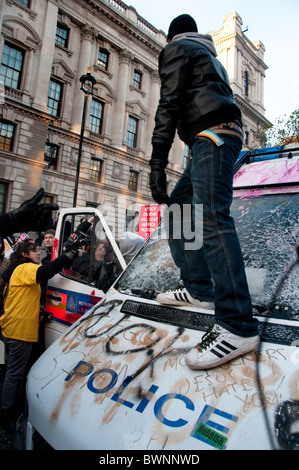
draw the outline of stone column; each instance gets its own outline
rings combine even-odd
[[[237,48],[237,83],[238,87],[242,90],[242,55],[241,50]]]
[[[112,145],[121,149],[123,144],[124,131],[125,113],[127,92],[128,88],[129,66],[132,60],[132,54],[128,51],[125,50],[120,53],[119,62],[118,81],[117,85],[115,105],[114,116],[115,116],[114,123],[112,127]]]
[[[84,94],[82,90],[80,90],[81,86],[80,77],[88,72],[88,67],[91,66],[91,46],[93,41],[95,37],[95,29],[87,25],[82,26],[81,39],[81,44],[76,78],[74,94],[72,114],[71,123],[71,131],[76,133],[80,133],[81,129],[82,114],[83,110]],[[86,126],[88,123],[86,120]]]
[[[49,84],[49,79],[51,75],[52,66],[55,44],[56,29],[57,25],[58,11],[58,3],[54,0],[47,0],[47,8],[45,14],[44,31],[40,53],[39,65],[37,70],[36,89],[33,99],[33,107],[45,112],[48,112],[47,103]]]
[[[159,72],[155,71],[151,73],[151,81],[149,97],[148,104],[148,114],[146,130],[145,149],[146,156],[150,156],[152,148],[151,143],[152,135],[155,123],[155,116],[160,96],[160,78],[158,73]]]
[[[26,72],[24,79],[23,94],[22,101],[30,105],[30,88],[32,81],[33,61],[33,56],[35,52],[33,49],[28,49],[27,57]]]
[[[0,29],[2,32],[2,26],[4,11],[4,0],[0,0]]]

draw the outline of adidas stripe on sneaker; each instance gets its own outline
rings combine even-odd
[[[259,336],[247,337],[242,337],[232,333],[220,326],[215,324],[203,337],[201,342],[186,355],[186,362],[189,367],[196,370],[216,367],[230,360],[253,350],[259,345]]]
[[[196,299],[192,297],[188,291],[184,288],[180,288],[168,291],[160,294],[156,297],[156,301],[162,304],[168,305],[179,306],[188,306],[197,307],[210,310],[214,310],[214,304],[213,302]]]
[[[211,352],[215,355],[221,359],[237,349],[236,347],[229,343],[223,340],[220,344],[216,344],[214,348],[211,349]]]

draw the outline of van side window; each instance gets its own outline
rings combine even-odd
[[[99,219],[90,214],[87,217],[82,214],[65,216],[61,232],[63,243],[61,243],[60,252],[63,250],[63,244],[71,233],[76,233],[79,238],[79,255],[74,261],[70,269],[63,269],[61,274],[69,278],[96,288],[106,292],[123,270],[122,269],[113,248]]]
[[[105,292],[107,291],[121,273],[122,271],[119,261],[100,221],[95,224],[95,236],[93,246],[92,268],[90,275],[90,280],[91,284]]]

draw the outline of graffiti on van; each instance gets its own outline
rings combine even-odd
[[[242,421],[245,415],[263,407],[256,385],[255,352],[251,352],[215,369],[190,372],[185,363],[185,355],[188,351],[189,332],[180,327],[171,330],[165,325],[156,326],[126,314],[117,317],[109,315],[112,310],[120,309],[123,302],[117,299],[102,302],[97,310],[81,318],[60,340],[63,354],[80,351],[85,357],[65,370],[65,383],[69,393],[82,393],[83,389],[94,395],[96,404],[105,402],[105,412],[101,422],[108,423],[113,420],[121,408],[125,407],[141,416],[146,409],[151,408],[154,417],[160,425],[166,426],[177,432],[188,429],[189,436],[217,448],[225,448],[230,434]],[[280,361],[290,361],[289,353],[282,345],[273,344],[264,351],[261,358],[264,370],[263,375],[264,394],[267,406],[279,408],[280,403],[280,395],[277,389],[284,379],[284,372]],[[182,413],[180,418],[172,418],[168,406],[180,403]],[[163,383],[163,376],[167,377],[169,389],[168,393],[163,393],[159,384]],[[53,410],[52,419],[56,419],[63,406],[59,399],[57,408]],[[169,371],[173,371],[173,382],[169,383]],[[234,403],[234,410],[227,409],[227,403]],[[232,399],[223,406],[223,399],[228,397]],[[88,341],[88,353],[83,347]],[[123,356],[129,357],[128,361],[122,361]],[[221,422],[217,422],[216,416],[221,417]],[[105,363],[100,361],[105,354]],[[164,409],[168,409],[168,415],[164,414]]]

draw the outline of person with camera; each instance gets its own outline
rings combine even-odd
[[[74,261],[71,270],[87,278],[89,277],[90,259],[91,237],[90,230],[92,226],[94,220],[94,216],[87,219],[87,216],[81,218],[80,223],[74,233],[78,238],[77,242],[79,249],[78,255]]]
[[[4,312],[0,319],[0,324],[5,345],[6,365],[6,373],[2,393],[2,402],[0,427],[9,432],[15,431],[17,417],[21,414],[25,396],[24,389],[25,379],[32,351],[33,346],[38,340],[39,323],[40,319],[41,283],[46,281],[52,277],[64,267],[69,267],[78,254],[77,237],[73,236],[73,241],[68,243],[62,255],[56,259],[43,265],[40,264],[40,247],[30,238],[19,245],[15,252],[11,255],[10,264],[7,270],[3,273],[2,278],[7,282],[8,293],[5,301]]]

